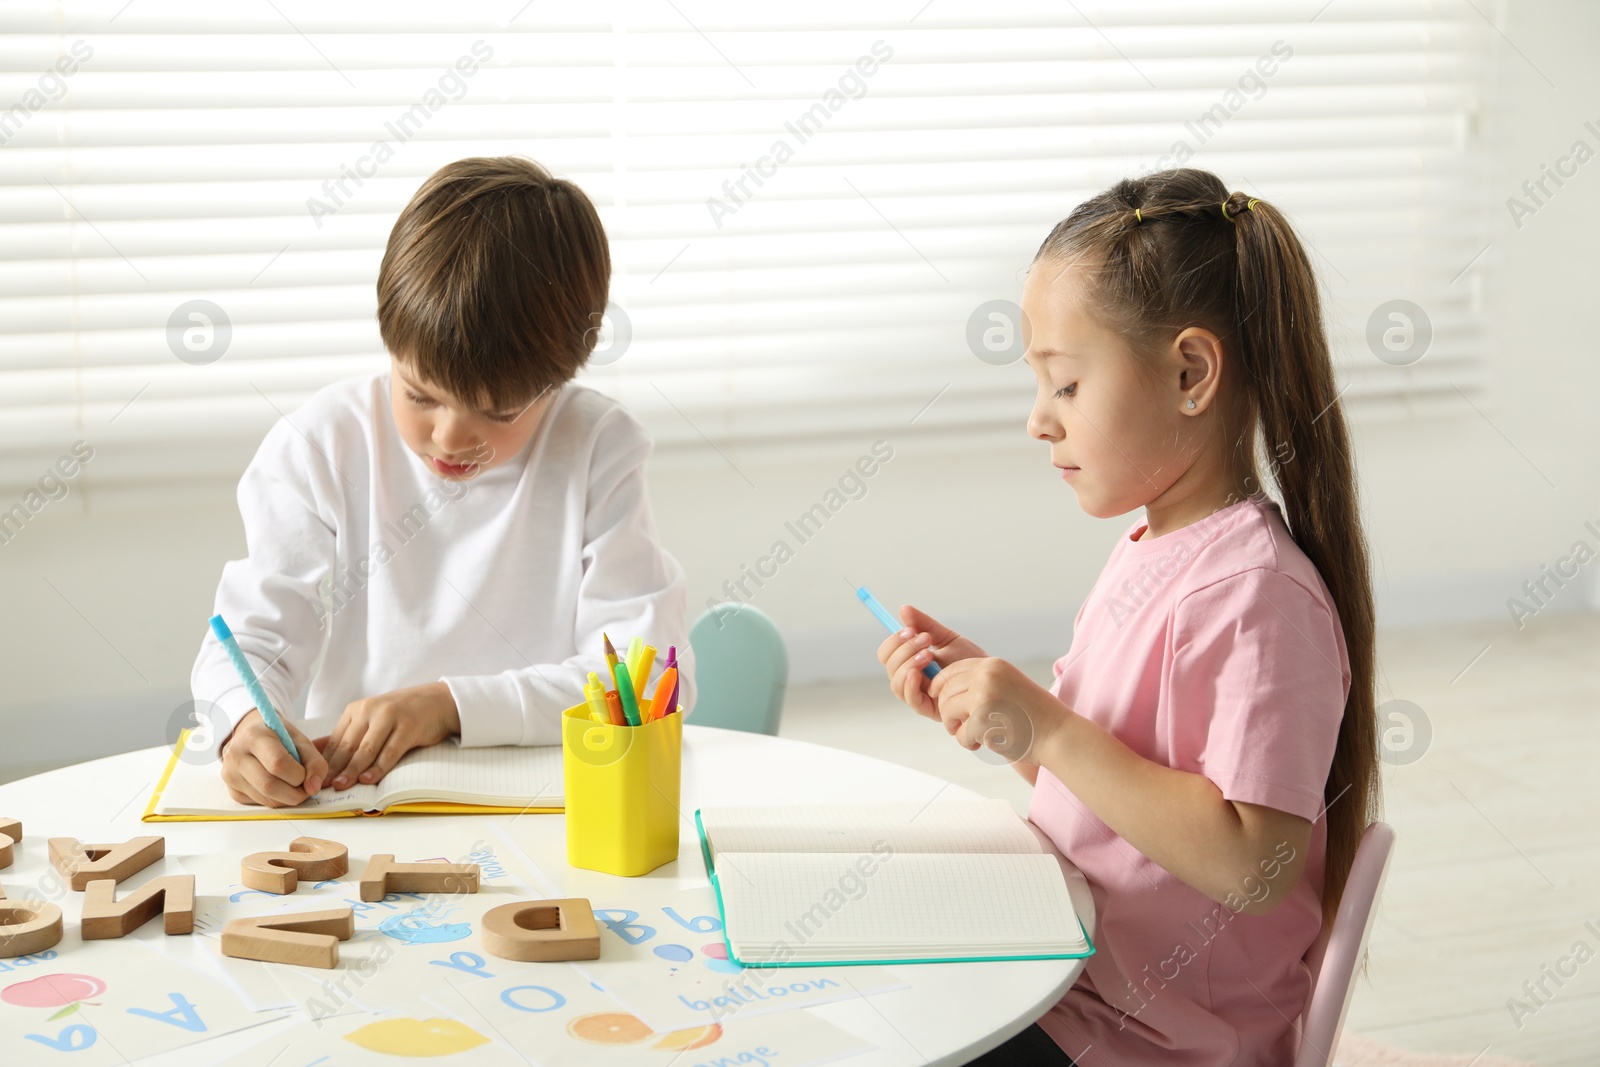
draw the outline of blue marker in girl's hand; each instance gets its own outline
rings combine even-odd
[[[865,586],[856,588],[856,595],[861,601],[879,620],[892,634],[904,628],[868,590]],[[938,674],[941,668],[937,663],[931,662],[923,668],[923,672],[928,678],[932,678]]]

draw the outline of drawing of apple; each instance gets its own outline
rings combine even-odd
[[[0,991],[0,1000],[21,1007],[41,1008],[71,1005],[101,995],[107,988],[104,982],[95,977],[79,974],[59,974],[45,976],[11,985]]]

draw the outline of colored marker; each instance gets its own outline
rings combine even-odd
[[[856,588],[856,595],[861,601],[891,633],[896,633],[905,628],[903,624],[897,621],[879,601],[870,593],[866,586]],[[940,670],[939,664],[930,661],[923,669],[923,673],[930,678],[936,676]]]
[[[631,681],[635,667],[643,651],[644,645],[643,638],[635,636],[629,642],[627,653],[623,660],[627,667]]]
[[[614,670],[618,662],[618,658],[614,647],[610,641],[608,635],[602,634],[604,645],[604,655],[607,663],[608,675]]]
[[[627,725],[636,727],[642,724],[639,708],[625,664],[619,663],[614,670],[618,693]]]
[[[676,710],[678,706],[678,694],[680,682],[675,674],[670,695],[666,715]],[[676,646],[670,646],[666,666],[675,669],[678,665]]]
[[[611,722],[606,703],[605,696],[606,690],[600,680],[597,672],[589,672],[588,681],[584,688],[585,697],[589,708],[591,718],[598,722],[605,723]]]
[[[299,763],[299,756],[297,748],[229,628],[219,613],[210,618],[210,627],[227,653],[265,724],[272,729],[290,756]]]
[[[627,726],[627,722],[620,699],[619,693],[615,690],[606,690],[604,694],[607,713],[607,722],[615,726]]]
[[[657,685],[649,711],[649,715],[646,721],[654,721],[665,716],[671,709],[670,699],[676,687],[677,677],[677,667],[669,667],[663,673]]]
[[[644,694],[657,651],[654,646],[644,645],[641,654],[630,668],[630,677],[635,694]]]

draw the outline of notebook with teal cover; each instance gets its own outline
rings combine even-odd
[[[807,966],[1083,958],[1096,951],[1076,912],[1057,859],[1003,800],[975,800],[916,804],[705,807],[694,814],[702,853],[719,908],[729,960],[744,966]]]

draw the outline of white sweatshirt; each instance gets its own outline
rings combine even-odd
[[[648,692],[661,674],[669,645],[679,647],[682,706],[692,706],[695,682],[687,638],[687,598],[684,571],[658,543],[646,492],[644,463],[653,446],[642,426],[616,401],[572,382],[560,389],[524,452],[464,483],[443,480],[404,444],[393,422],[388,371],[325,387],[269,431],[238,486],[248,557],[225,564],[215,602],[277,709],[287,715],[310,679],[306,716],[338,717],[352,700],[443,679],[457,703],[464,746],[560,744],[560,711],[583,702],[582,686],[591,670],[604,673],[602,630],[622,652],[635,634],[659,649]],[[218,705],[218,736],[225,737],[254,705],[218,641],[208,631],[191,675],[193,696]],[[326,655],[314,679],[309,676],[326,639]],[[330,577],[333,586],[326,601],[320,587]]]

